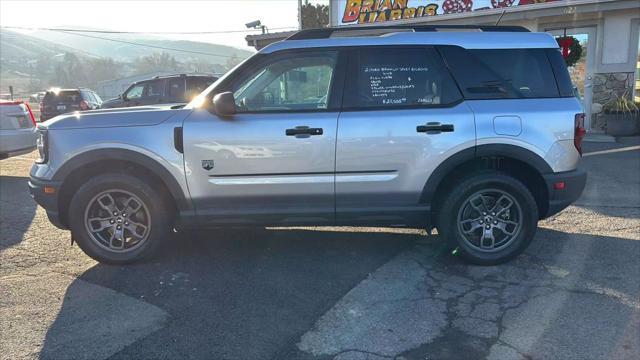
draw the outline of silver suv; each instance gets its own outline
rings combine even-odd
[[[100,110],[59,116],[39,126],[39,159],[31,169],[30,188],[35,200],[46,209],[53,224],[72,231],[72,237],[88,255],[104,263],[128,263],[148,257],[174,228],[256,225],[364,225],[433,228],[468,261],[479,264],[498,264],[519,255],[534,237],[538,220],[558,212],[580,197],[587,175],[577,168],[581,155],[584,115],[555,40],[547,33],[531,33],[516,27],[444,27],[440,26],[305,30],[265,48],[226,74],[184,108],[140,107],[116,110]]]

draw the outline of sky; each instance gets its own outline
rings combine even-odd
[[[4,27],[10,26],[31,27],[70,27],[92,28],[106,30],[157,32],[238,31],[246,30],[245,24],[258,19],[274,32],[279,31],[296,30],[298,25],[298,17],[297,0],[245,0],[157,1],[54,1],[0,0],[0,25]],[[244,38],[247,34],[260,32],[252,32],[192,35],[162,35],[162,37],[207,42],[249,49]]]

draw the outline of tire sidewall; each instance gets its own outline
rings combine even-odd
[[[111,264],[123,264],[140,261],[152,255],[168,233],[170,228],[167,210],[161,195],[152,187],[138,178],[124,174],[108,174],[96,176],[80,187],[72,199],[69,212],[70,226],[73,237],[83,251],[88,255],[99,262]],[[130,251],[121,253],[110,251],[100,246],[92,239],[85,226],[85,212],[89,203],[95,196],[104,191],[117,189],[124,190],[136,195],[146,205],[150,215],[150,232],[147,239],[138,247]]]
[[[469,177],[453,190],[444,204],[439,219],[439,224],[442,228],[442,232],[451,247],[457,247],[461,256],[471,263],[482,265],[493,265],[505,262],[517,256],[525,250],[533,238],[537,229],[538,215],[537,205],[533,196],[526,186],[513,177],[499,173],[487,173]],[[522,212],[521,228],[515,239],[507,246],[499,251],[491,252],[484,252],[476,249],[467,243],[459,231],[457,222],[460,209],[471,195],[485,189],[496,189],[506,192],[516,200]]]

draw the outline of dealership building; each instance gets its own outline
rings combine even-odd
[[[330,22],[332,26],[356,26],[405,24],[428,25],[492,25],[496,24],[522,26],[532,31],[547,32],[560,39],[563,54],[568,58],[572,53],[581,55],[571,61],[570,72],[574,83],[583,101],[589,127],[594,131],[603,130],[606,125],[602,116],[603,105],[619,96],[632,96],[640,100],[640,46],[639,42],[640,26],[640,0],[343,0],[330,0]],[[294,32],[281,32],[246,36],[247,44],[258,49],[287,37]]]

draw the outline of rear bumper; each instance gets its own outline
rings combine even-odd
[[[5,159],[10,157],[22,155],[27,154],[35,150],[37,146],[32,146],[25,148],[16,150],[6,151],[0,151],[0,159]]]
[[[36,147],[36,128],[8,130],[0,130],[0,157],[4,158],[24,154],[33,151]]]
[[[48,180],[44,180],[32,177],[31,176],[28,185],[30,194],[38,204],[44,208],[51,223],[52,223],[57,227],[63,229],[69,229],[62,222],[60,218],[58,203],[59,191],[61,186],[61,182]],[[45,187],[48,188],[49,192],[45,192]],[[52,193],[50,189],[54,189]]]
[[[558,213],[577,200],[581,195],[585,187],[587,176],[587,174],[584,170],[578,169],[573,171],[563,172],[543,175],[549,195],[549,207],[547,212],[542,218],[546,218]],[[560,189],[556,188],[556,184],[560,183],[564,183],[564,188]]]

